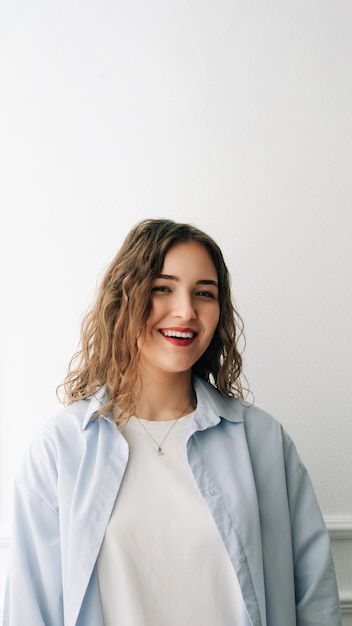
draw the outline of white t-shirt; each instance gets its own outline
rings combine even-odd
[[[136,417],[131,417],[123,432],[130,449],[129,461],[99,555],[97,570],[105,626],[237,626],[245,609],[237,578],[213,518],[200,493],[187,460],[186,443],[193,413],[179,419],[162,444],[164,455],[158,456],[157,446],[147,434]],[[170,421],[161,422],[140,420],[159,445],[171,425]]]

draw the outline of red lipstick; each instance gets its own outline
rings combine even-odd
[[[164,328],[159,330],[162,336],[169,342],[176,346],[185,347],[191,345],[194,341],[198,333],[194,329],[190,328],[178,327],[172,327],[170,328]]]

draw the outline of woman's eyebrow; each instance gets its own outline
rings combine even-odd
[[[201,279],[197,281],[196,280],[196,284],[203,285],[212,285],[218,288],[218,284],[217,281],[210,279]],[[177,276],[165,274],[160,274],[157,278],[168,280],[179,281],[179,279]]]
[[[218,282],[214,280],[210,279],[202,279],[197,281],[196,284],[207,285],[212,285],[218,288]]]
[[[171,275],[164,274],[161,274],[155,278],[160,278],[162,279],[178,281],[179,279],[178,277]]]

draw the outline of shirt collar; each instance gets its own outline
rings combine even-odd
[[[239,399],[235,400],[221,395],[214,386],[203,379],[195,376],[193,379],[193,385],[197,397],[196,420],[198,427],[203,430],[218,423],[221,418],[233,422],[243,422],[243,413],[246,403]]]
[[[95,419],[98,412],[108,399],[108,389],[106,385],[104,385],[93,395],[87,398],[88,405],[87,409],[82,425],[82,430],[85,430],[89,423]],[[105,415],[102,417],[106,417]]]
[[[193,379],[193,384],[197,399],[196,419],[199,427],[204,429],[219,422],[220,418],[233,422],[243,422],[243,412],[247,403],[239,399],[235,400],[222,396],[213,385],[195,375]],[[105,384],[93,395],[87,398],[88,405],[82,426],[82,431],[86,428],[90,422],[94,420],[100,408],[104,405],[108,398],[108,390]],[[109,419],[109,415],[103,416]]]

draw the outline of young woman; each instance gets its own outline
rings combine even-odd
[[[341,625],[338,594],[328,535],[309,478],[287,433],[271,416],[244,401],[241,384],[241,358],[238,348],[243,323],[232,305],[228,273],[220,249],[211,238],[194,227],[165,220],[146,220],[134,227],[105,274],[96,301],[83,322],[80,351],[74,356],[64,385],[68,407],[48,422],[30,447],[15,487],[15,505],[12,551],[5,606],[4,626],[296,626],[337,626]]]

